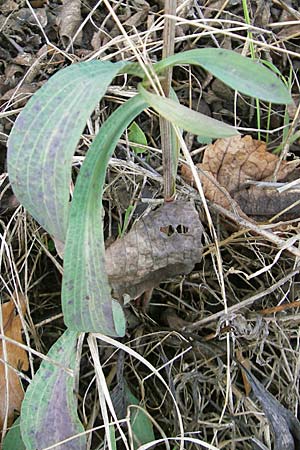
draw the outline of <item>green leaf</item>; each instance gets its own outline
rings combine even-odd
[[[113,336],[123,336],[125,332],[125,320],[123,311],[119,303],[111,300],[111,291],[105,270],[105,253],[103,235],[102,204],[102,195],[107,165],[121,135],[131,121],[148,106],[138,94],[118,108],[104,123],[88,151],[76,182],[70,213],[70,218],[64,257],[64,272],[62,292],[62,304],[66,324],[73,330],[99,332]]]
[[[134,144],[140,144],[145,146],[147,145],[147,141],[146,137],[144,133],[137,123],[135,121],[130,125],[129,129],[128,136],[129,141]],[[130,146],[134,152],[138,154],[140,153],[144,153],[147,149],[134,145]]]
[[[8,140],[8,171],[13,190],[18,199],[36,220],[52,235],[64,243],[66,235],[69,212],[69,197],[72,159],[78,142],[89,117],[111,82],[125,64],[121,62],[115,64],[108,61],[91,61],[71,65],[55,74],[41,89],[37,91],[17,118]]]
[[[40,367],[27,390],[22,404],[21,415],[21,431],[23,440],[27,450],[31,450],[42,449],[60,442],[77,434],[85,431],[77,415],[77,404],[74,392],[74,377],[67,373],[66,368],[74,370],[75,364],[77,337],[77,332],[66,330],[49,351],[48,356],[53,362],[46,360],[42,362]],[[86,450],[86,440],[84,435],[70,440],[63,444],[54,447],[59,450]]]
[[[130,407],[130,423],[133,435],[133,441],[134,449],[138,449],[140,445],[145,444],[151,442],[155,440],[152,423],[147,414],[140,408],[134,408]],[[139,401],[132,393],[125,383],[125,392],[126,402],[130,405],[139,405]]]
[[[127,229],[129,222],[130,216],[133,210],[134,210],[134,206],[133,205],[129,205],[126,209],[123,224],[122,228],[119,223],[118,228],[119,228],[118,232],[119,238],[122,238],[124,235]]]
[[[191,50],[173,55],[159,62],[154,65],[156,72],[160,72],[170,66],[181,64],[188,64],[201,66],[232,88],[244,94],[270,102],[282,104],[287,104],[292,103],[292,98],[287,88],[275,74],[262,65],[233,51],[222,49],[210,48]]]
[[[209,136],[212,138],[228,137],[239,134],[235,128],[211,118],[177,103],[172,99],[159,96],[152,94],[144,89],[140,83],[138,89],[143,98],[162,116],[174,124],[197,135],[202,135]]]
[[[268,68],[281,78],[283,82],[287,85],[287,83],[285,79],[278,68],[271,62],[267,60],[261,59],[260,60],[254,59],[261,64],[262,64]]]
[[[24,444],[21,436],[20,425],[20,417],[18,417],[15,421],[10,429],[6,435],[3,442],[3,450],[26,450],[26,448]]]
[[[197,136],[197,141],[198,143],[203,145],[207,145],[212,143],[212,139],[211,137],[203,136]]]

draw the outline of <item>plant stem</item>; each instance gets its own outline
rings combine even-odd
[[[251,22],[248,8],[247,4],[247,0],[242,0],[242,1],[244,16],[246,24],[251,25]],[[247,36],[250,40],[249,44],[251,57],[254,61],[255,59],[255,49],[254,45],[252,41],[253,39],[253,35],[251,31],[247,31]],[[258,130],[261,128],[260,104],[258,98],[255,99],[256,104],[256,108],[257,124]],[[261,138],[261,133],[258,131],[258,140],[262,139]]]
[[[164,196],[165,201],[172,201],[175,194],[175,179],[172,168],[172,138],[171,140],[172,127],[171,123],[164,118],[160,118],[161,143],[163,159]],[[165,17],[163,36],[163,48],[162,57],[164,58],[174,54],[175,30],[175,20]],[[169,97],[170,93],[172,77],[172,68],[165,69],[164,78],[161,84],[164,93],[166,97]],[[165,0],[165,14],[176,15],[176,0]]]

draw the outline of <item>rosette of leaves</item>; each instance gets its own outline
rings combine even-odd
[[[99,332],[112,336],[123,336],[125,332],[125,318],[121,305],[112,298],[104,261],[104,247],[101,200],[106,171],[109,160],[123,132],[145,108],[151,107],[160,115],[181,129],[212,138],[228,137],[238,133],[235,128],[184,107],[174,100],[156,95],[147,88],[149,81],[139,65],[126,62],[90,61],[74,64],[59,71],[39,90],[34,94],[16,120],[8,141],[8,170],[11,184],[17,198],[29,212],[53,238],[65,244],[62,295],[62,305],[67,332],[50,352],[54,357],[56,365],[43,364],[25,396],[24,407],[21,417],[21,432],[27,449],[43,448],[82,431],[76,413],[76,402],[72,401],[73,389],[72,374],[61,369],[66,353],[71,369],[74,359],[78,332]],[[155,72],[159,74],[169,67],[180,64],[198,65],[210,72],[232,88],[246,95],[276,103],[291,103],[291,97],[285,86],[274,73],[265,67],[232,51],[206,48],[177,54],[167,58],[154,65]],[[140,77],[141,81],[136,95],[121,105],[104,123],[89,149],[76,181],[72,202],[69,201],[72,159],[87,121],[114,78],[125,73]],[[56,434],[46,438],[41,429],[45,429],[45,418],[49,417],[48,409],[53,407],[53,395],[55,391],[56,423],[64,423],[63,436]],[[85,448],[84,437],[70,440],[57,447],[62,449]],[[42,403],[39,399],[39,386],[44,386],[47,379],[51,380],[44,391]],[[174,171],[178,165],[174,154]],[[35,414],[27,414],[30,408]]]

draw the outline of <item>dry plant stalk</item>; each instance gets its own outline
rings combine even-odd
[[[162,148],[164,176],[164,195],[165,201],[170,201],[174,198],[175,190],[175,180],[173,180],[172,169],[172,140],[171,138],[172,126],[170,122],[162,117],[160,117],[161,145]],[[175,20],[165,16],[163,35],[163,50],[162,54],[163,58],[170,56],[174,53],[175,33]],[[165,72],[165,77],[161,84],[165,96],[169,97],[170,93],[172,76],[172,69],[170,66]],[[176,0],[165,0],[165,14],[176,16]]]

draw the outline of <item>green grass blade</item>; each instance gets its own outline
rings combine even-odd
[[[13,190],[18,199],[38,222],[52,235],[62,241],[65,240],[68,221],[69,207],[69,191],[70,187],[72,158],[87,120],[101,98],[114,77],[125,63],[112,63],[108,61],[92,61],[72,65],[58,72],[31,98],[16,120],[8,141],[8,171]]]
[[[111,300],[110,288],[105,270],[102,210],[102,194],[106,171],[109,160],[123,131],[135,117],[143,111],[147,105],[141,96],[137,95],[118,108],[107,120],[103,125],[88,151],[76,182],[70,213],[70,218],[64,257],[64,272],[62,292],[62,302],[64,315],[67,326],[74,330],[99,332],[113,336],[120,336],[125,334],[125,320],[121,306],[116,302]]]
[[[74,392],[74,378],[63,369],[68,368],[74,370],[75,364],[77,338],[79,334],[67,330],[58,340],[50,350],[48,354],[49,358],[57,363],[56,365],[49,361],[44,360],[27,390],[23,402],[21,412],[21,431],[23,440],[27,450],[31,450],[42,449],[83,432],[84,429],[77,415],[77,404]],[[85,436],[80,436],[54,448],[62,450],[86,450],[86,441]]]
[[[235,128],[181,105],[169,98],[162,97],[152,94],[143,88],[141,83],[138,88],[140,93],[146,101],[162,116],[179,127],[198,135],[207,135],[213,138],[228,137],[239,134]]]
[[[211,73],[232,88],[244,94],[264,100],[272,103],[287,104],[292,103],[292,99],[288,90],[282,81],[271,71],[262,65],[233,51],[229,50],[213,48],[205,48],[186,51],[169,57],[155,64],[155,69],[158,73],[170,66],[181,64],[199,65]]]

